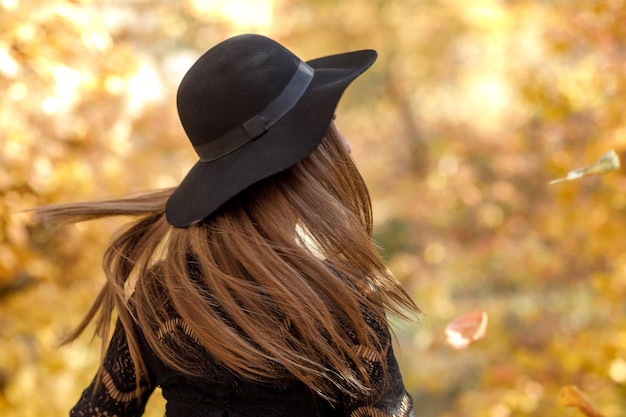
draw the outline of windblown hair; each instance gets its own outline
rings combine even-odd
[[[208,218],[187,228],[172,228],[165,219],[164,208],[171,189],[117,200],[47,206],[37,210],[34,218],[45,223],[70,223],[117,215],[129,215],[139,217],[115,236],[105,253],[103,262],[107,281],[88,313],[67,341],[75,340],[93,320],[96,324],[96,333],[102,336],[104,349],[110,333],[112,312],[116,311],[123,325],[138,375],[146,371],[134,330],[138,327],[154,352],[170,367],[189,375],[198,374],[197,366],[186,352],[184,337],[166,344],[160,342],[157,332],[174,314],[187,324],[195,339],[213,358],[243,378],[266,380],[290,374],[332,402],[338,389],[350,395],[368,393],[372,388],[367,372],[353,348],[355,336],[359,344],[383,349],[367,317],[387,327],[386,313],[404,317],[419,310],[383,263],[373,243],[371,204],[367,189],[356,167],[331,128],[318,148],[308,157],[291,168],[258,183],[236,196]]]

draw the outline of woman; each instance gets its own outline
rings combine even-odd
[[[159,385],[167,402],[167,416],[414,416],[411,397],[405,391],[391,344],[385,312],[401,316],[418,309],[383,264],[372,244],[371,206],[366,186],[349,156],[345,140],[333,121],[336,105],[347,85],[374,62],[377,53],[367,49],[304,62],[276,42],[258,35],[242,35],[227,40],[208,50],[190,69],[179,86],[177,102],[181,122],[200,159],[176,189],[111,201],[50,206],[37,211],[39,221],[68,223],[115,215],[134,215],[138,219],[117,235],[103,256],[107,281],[88,314],[68,340],[75,340],[92,320],[98,334],[108,341],[112,312],[119,316],[98,373],[70,414],[74,416],[140,416],[153,389]]]

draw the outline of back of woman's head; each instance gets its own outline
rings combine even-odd
[[[164,309],[170,309],[186,323],[195,340],[214,357],[241,376],[252,378],[276,378],[278,362],[282,371],[294,376],[326,397],[337,387],[347,392],[361,392],[369,387],[366,372],[351,348],[355,344],[388,344],[376,338],[371,322],[385,323],[385,306],[396,312],[409,304],[408,298],[385,268],[371,241],[370,197],[357,169],[331,130],[312,154],[296,165],[247,189],[203,222],[184,229],[171,228],[167,241],[164,261],[160,263],[159,272],[138,280],[134,300],[141,328],[158,330],[145,336],[154,350],[171,366],[183,372],[194,372],[185,353],[186,338],[173,336],[169,343],[163,344],[156,336],[169,314],[155,306],[155,298],[163,298]],[[348,357],[358,365],[353,369],[345,362]],[[368,315],[372,320],[368,323],[363,315]]]
[[[154,352],[170,367],[186,374],[200,374],[204,369],[193,356],[201,350],[243,378],[270,379],[289,374],[330,400],[337,388],[349,394],[363,393],[370,388],[367,372],[353,347],[359,343],[382,353],[390,341],[377,339],[376,329],[386,325],[385,312],[400,315],[417,308],[383,264],[371,239],[371,207],[368,192],[358,171],[331,128],[313,153],[292,167],[248,187],[206,219],[183,228],[172,227],[166,220],[165,204],[172,190],[110,201],[63,205],[41,209],[37,214],[44,221],[74,222],[108,216],[129,214],[140,217],[116,236],[105,253],[103,264],[108,281],[85,318],[67,340],[73,340],[95,319],[97,332],[104,336],[109,332],[111,312],[116,309],[124,327],[138,375],[146,370],[133,327],[138,327]]]
[[[205,224],[221,229],[220,225],[227,219],[236,223],[250,221],[261,235],[276,243],[289,245],[306,237],[308,243],[312,239],[321,245],[334,244],[323,253],[328,257],[339,252],[341,246],[350,246],[350,242],[355,239],[367,239],[366,246],[370,247],[372,219],[370,197],[359,172],[344,147],[339,141],[332,127],[315,151],[301,162],[286,170],[254,185],[246,190],[229,202],[215,215],[206,220]]]
[[[416,307],[384,265],[373,244],[371,206],[367,188],[331,124],[337,104],[347,86],[375,62],[376,51],[364,50],[327,56],[305,62],[271,39],[256,35],[240,35],[216,45],[201,56],[182,79],[176,98],[181,123],[199,158],[176,189],[108,201],[58,205],[36,211],[38,220],[67,223],[116,215],[132,215],[139,218],[117,234],[103,256],[107,282],[88,313],[68,339],[75,339],[93,319],[98,333],[107,336],[111,327],[111,312],[117,310],[126,335],[139,380],[146,367],[141,354],[142,335],[161,360],[174,369],[187,374],[201,374],[209,363],[220,363],[238,376],[251,379],[295,378],[331,401],[339,390],[355,396],[372,390],[366,367],[359,355],[384,355],[389,343],[386,327],[385,312],[403,315],[403,309],[416,311]],[[212,361],[198,361],[198,353],[207,353]]]

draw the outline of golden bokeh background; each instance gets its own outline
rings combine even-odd
[[[396,323],[397,352],[418,416],[459,417],[582,416],[578,409],[562,407],[556,399],[562,387],[576,384],[605,417],[621,417],[626,409],[626,185],[624,170],[554,185],[548,183],[614,149],[624,162],[626,146],[626,3],[622,0],[105,0],[0,0],[0,367],[0,415],[7,417],[65,416],[97,369],[99,350],[87,334],[71,346],[57,347],[58,339],[81,319],[103,281],[99,258],[111,234],[124,220],[94,222],[55,230],[49,235],[28,227],[26,209],[45,203],[88,200],[176,185],[196,160],[175,115],[175,89],[184,72],[204,50],[231,35],[253,31],[275,38],[306,60],[352,49],[372,48],[379,51],[378,62],[345,93],[338,112],[338,122],[351,141],[354,156],[372,190],[377,237],[388,263],[426,314],[419,323]],[[485,337],[462,351],[446,345],[444,327],[453,318],[475,308],[486,312],[490,320]],[[156,393],[145,415],[163,416],[163,401]]]

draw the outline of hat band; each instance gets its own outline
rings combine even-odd
[[[239,126],[218,138],[193,147],[203,163],[221,158],[262,135],[281,119],[287,112],[293,108],[305,92],[313,77],[314,69],[301,60],[297,70],[281,93],[260,112]]]

